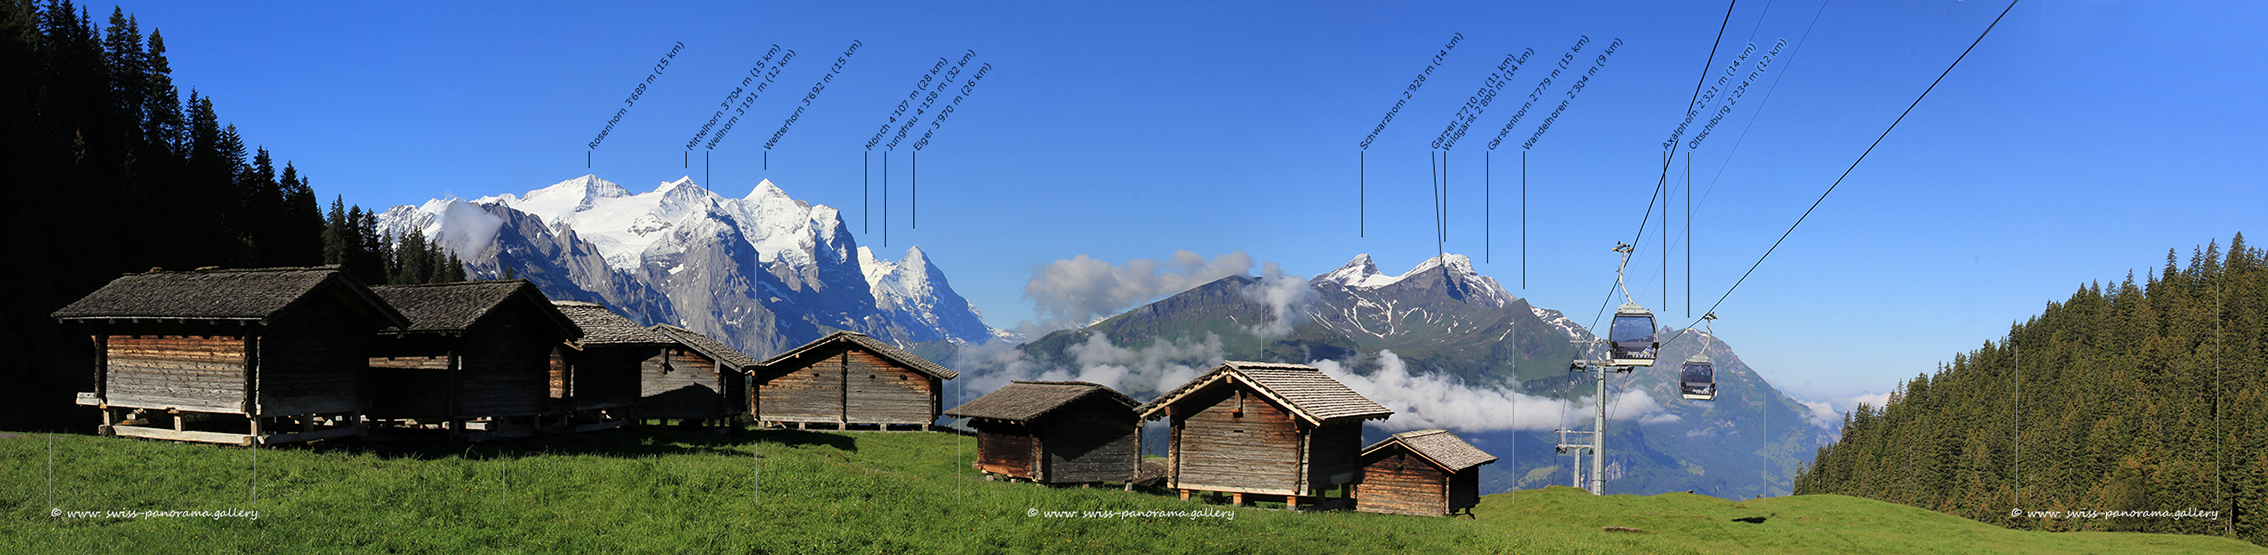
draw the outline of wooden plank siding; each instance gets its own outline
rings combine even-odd
[[[901,424],[924,425],[934,422],[940,410],[940,390],[928,375],[895,364],[871,353],[860,350],[849,350],[842,355],[845,372],[844,418],[847,422],[865,424]]]
[[[131,408],[188,410],[192,412],[245,413],[247,377],[245,369],[248,362],[245,336],[141,335],[94,336],[106,362],[101,390],[110,406]]]
[[[263,336],[254,338],[252,343],[258,350],[254,362],[257,388],[254,415],[263,416],[348,412],[362,409],[366,405],[363,381],[372,328],[344,302],[315,302],[296,310],[285,311],[272,319]]]
[[[640,378],[648,362],[657,356],[655,347],[635,345],[590,345],[581,350],[562,348],[557,356],[565,366],[563,375],[556,371],[553,379],[565,387],[552,387],[552,397],[565,405],[567,410],[590,410],[632,406],[637,402],[641,391]]]
[[[639,418],[704,420],[730,417],[741,413],[746,404],[741,398],[744,393],[742,373],[722,369],[717,361],[689,348],[673,347],[664,349],[662,355],[654,357],[655,363],[644,365],[641,374],[641,395],[637,402],[636,412]]]
[[[1241,387],[1225,387],[1196,392],[1175,407],[1172,426],[1175,437],[1169,459],[1172,488],[1181,489],[1283,495],[1306,495],[1299,461],[1305,439],[1304,427],[1288,410]]]
[[[760,413],[758,420],[776,422],[845,422],[843,381],[844,381],[846,357],[838,355],[815,360],[808,364],[783,368],[763,377],[758,389],[757,409]]]
[[[1361,483],[1357,487],[1357,510],[1363,512],[1427,516],[1441,516],[1451,512],[1449,498],[1451,477],[1438,466],[1405,450],[1393,449],[1372,457],[1376,460],[1365,461]],[[1466,473],[1477,477],[1477,471],[1469,468]],[[1467,491],[1477,491],[1477,482]]]
[[[1044,462],[1039,481],[1047,483],[1123,482],[1131,478],[1138,464],[1140,440],[1138,420],[1128,407],[1098,395],[1057,410],[1056,415],[1036,423],[1035,435],[1039,440]]]
[[[1031,430],[1024,426],[1007,423],[979,424],[977,468],[984,472],[1037,481],[1039,477],[1039,465],[1035,464],[1039,451],[1038,441],[1031,435]]]

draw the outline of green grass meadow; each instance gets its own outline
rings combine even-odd
[[[943,433],[738,432],[732,435],[670,430],[621,430],[474,447],[307,446],[259,449],[74,435],[16,434],[0,440],[0,553],[1281,553],[2268,553],[2267,549],[2223,538],[2117,533],[2054,533],[2008,530],[1926,510],[1843,496],[1807,496],[1736,502],[1688,494],[1594,497],[1564,486],[1485,497],[1474,518],[1428,518],[1336,512],[1299,512],[1183,501],[1170,495],[983,481],[966,468],[975,440]],[[251,511],[259,518],[58,516],[53,511]],[[1217,511],[1224,516],[1103,518],[1033,516],[1033,511]],[[1642,532],[1602,532],[1609,525]]]

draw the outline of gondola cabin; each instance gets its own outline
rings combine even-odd
[[[660,355],[662,349],[676,343],[598,304],[578,301],[553,301],[554,306],[584,331],[581,338],[566,342],[558,358],[553,360],[549,376],[549,395],[562,417],[554,426],[563,431],[588,431],[626,425],[642,394],[642,375],[647,372],[658,372],[664,361]]]
[[[638,418],[701,421],[719,424],[728,419],[748,413],[745,370],[754,367],[758,361],[739,351],[703,334],[672,325],[661,324],[647,328],[652,332],[673,342],[662,350],[663,364],[647,366],[641,375],[642,391],[636,412]]]
[[[510,280],[373,287],[372,291],[410,320],[410,326],[378,332],[368,360],[372,405],[366,416],[408,436],[410,428],[444,429],[462,439],[532,435],[538,416],[550,411],[548,375],[552,361],[565,341],[581,337],[582,331],[527,280]]]
[[[1361,456],[1362,480],[1357,487],[1356,510],[1362,512],[1430,516],[1450,515],[1476,506],[1479,498],[1478,475],[1480,466],[1495,462],[1497,458],[1470,445],[1453,434],[1440,428],[1399,433],[1364,449]]]
[[[943,382],[957,377],[958,373],[911,353],[856,332],[839,331],[765,360],[750,373],[755,392],[754,411],[759,424],[804,428],[816,424],[847,430],[853,426],[929,428],[941,413]]]
[[[1109,387],[1086,382],[1017,381],[945,412],[947,416],[969,418],[969,426],[978,431],[978,459],[973,465],[983,473],[1047,484],[1127,482],[1138,468],[1140,423],[1133,410],[1139,403]]]
[[[1705,355],[1696,355],[1685,360],[1680,375],[1680,390],[1683,398],[1693,400],[1713,400],[1716,395],[1716,385],[1714,381],[1713,362]]]
[[[1609,328],[1609,352],[1610,364],[1617,366],[1653,366],[1659,347],[1656,336],[1655,320],[1651,312],[1634,303],[1626,303],[1618,308]]]
[[[90,339],[96,354],[92,392],[80,393],[77,403],[100,408],[104,435],[247,445],[284,443],[364,434],[360,412],[369,406],[363,379],[372,336],[381,329],[409,326],[410,322],[362,284],[336,267],[152,272],[123,276],[50,315]]]
[[[1232,502],[1242,504],[1247,496],[1265,496],[1295,508],[1303,497],[1321,496],[1331,489],[1348,486],[1358,481],[1362,421],[1388,418],[1392,413],[1309,365],[1230,361],[1136,409],[1143,420],[1171,419],[1166,484],[1187,499],[1193,491],[1229,493]]]

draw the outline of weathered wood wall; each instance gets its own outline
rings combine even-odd
[[[1475,466],[1458,472],[1450,478],[1449,492],[1450,496],[1448,510],[1452,512],[1477,506],[1480,496],[1478,492],[1478,479],[1479,467]]]
[[[1181,489],[1287,495],[1304,495],[1300,469],[1301,444],[1304,438],[1301,424],[1287,410],[1240,387],[1214,387],[1191,395],[1174,406],[1172,447],[1169,452],[1172,488]]]
[[[367,415],[376,418],[401,419],[444,418],[456,413],[462,388],[451,369],[454,358],[447,355],[435,356],[376,357],[368,359],[370,390],[370,406]]]
[[[554,380],[566,382],[564,391],[557,387],[552,388],[554,399],[563,399],[571,411],[631,406],[637,402],[641,392],[640,377],[650,361],[655,363],[657,348],[649,346],[613,345],[591,345],[580,351],[565,349],[561,356],[568,368],[563,376],[554,375]]]
[[[665,349],[661,358],[667,361],[667,365],[650,365],[641,375],[641,393],[636,412],[640,418],[675,419],[716,419],[734,415],[739,405],[739,372],[721,371],[717,362],[691,349],[677,347]]]
[[[1135,471],[1139,456],[1137,418],[1129,408],[1095,394],[1070,406],[1059,408],[1035,427],[1045,457],[1042,475],[1046,483],[1121,482],[1128,480]]]
[[[374,327],[367,317],[351,309],[334,291],[317,293],[302,306],[274,316],[257,342],[256,415],[287,415],[347,412],[363,409],[367,395],[363,383]]]
[[[515,300],[480,321],[464,335],[460,365],[463,381],[462,414],[474,416],[512,416],[542,414],[549,391],[549,352],[565,338],[556,328],[540,324],[545,317],[531,303]]]
[[[1361,468],[1360,453],[1362,449],[1360,422],[1341,422],[1322,425],[1310,429],[1307,445],[1309,450],[1304,460],[1307,467],[1307,487],[1312,490],[1331,489],[1343,484],[1354,483],[1360,479]]]
[[[979,431],[978,450],[978,467],[981,471],[1037,481],[1038,476],[1036,461],[1038,446],[1029,428],[1013,424],[992,422],[974,424]]]
[[[771,369],[761,378],[757,403],[760,421],[799,422],[840,422],[844,416],[844,357],[839,354],[830,357],[806,359],[803,364],[784,368]]]
[[[1361,483],[1356,488],[1357,510],[1363,512],[1428,516],[1441,516],[1450,512],[1448,494],[1450,480],[1439,467],[1403,449],[1389,448],[1374,454],[1365,464]]]
[[[852,350],[845,353],[846,374],[845,419],[852,423],[891,424],[929,424],[935,421],[940,410],[938,392],[929,375],[896,364],[886,359],[863,350]]]
[[[149,336],[112,335],[95,337],[102,348],[107,366],[101,387],[111,406],[156,409],[173,408],[203,412],[241,413],[246,396],[247,337],[241,336],[205,336],[161,335]]]

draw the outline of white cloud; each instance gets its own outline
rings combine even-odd
[[[1034,360],[1022,351],[1002,345],[967,346],[956,356],[956,367],[964,369],[967,391],[966,399],[973,399],[1017,380],[1084,381],[1105,385],[1138,399],[1152,398],[1163,390],[1176,387],[1219,365],[1225,355],[1219,336],[1209,333],[1202,339],[1157,342],[1141,348],[1120,347],[1099,332],[1064,350],[1072,359],[1066,364]]]
[[[1396,413],[1378,426],[1391,431],[1438,427],[1467,432],[1514,430],[1548,431],[1560,427],[1587,426],[1596,405],[1595,397],[1583,397],[1572,402],[1541,396],[1530,395],[1502,387],[1472,387],[1454,377],[1431,373],[1412,374],[1400,357],[1389,350],[1381,350],[1376,358],[1378,370],[1366,376],[1348,370],[1363,361],[1324,360],[1312,363],[1330,377]],[[1679,417],[1669,413],[1642,390],[1623,390],[1608,406],[1611,420],[1653,424],[1679,421]]]
[[[1847,399],[1849,406],[1852,408],[1859,404],[1865,404],[1875,409],[1881,409],[1887,404],[1890,394],[1886,392],[1882,393],[1878,393],[1854,396]]]
[[[1245,275],[1252,267],[1252,258],[1240,250],[1209,259],[1187,250],[1179,250],[1168,260],[1133,259],[1117,265],[1083,255],[1056,261],[1036,269],[1025,289],[1025,297],[1034,302],[1036,315],[1043,328],[1063,329],[1087,324],[1098,317],[1115,314],[1133,306],[1176,293],[1231,275]]]
[[[1251,333],[1265,339],[1273,339],[1288,336],[1292,329],[1308,320],[1309,315],[1305,307],[1321,298],[1302,276],[1285,275],[1275,263],[1267,261],[1264,265],[1264,275],[1257,281],[1245,287],[1240,293],[1248,299],[1268,305],[1273,316],[1267,323],[1257,323],[1247,328]]]

